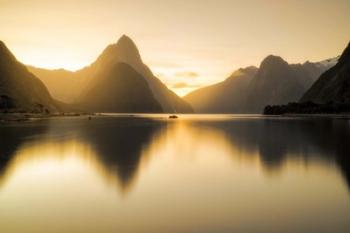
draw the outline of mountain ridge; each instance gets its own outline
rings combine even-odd
[[[41,113],[58,112],[60,107],[51,96],[46,86],[21,63],[17,59],[7,47],[4,42],[0,41],[0,110],[7,112],[30,112]]]
[[[263,60],[258,68],[256,68],[255,74],[251,75],[248,83],[236,84],[238,86],[230,85],[228,81],[230,77],[221,82],[195,90],[184,97],[193,107],[199,113],[261,113],[263,109],[266,105],[280,104],[286,101],[297,101],[319,76],[334,63],[334,58],[319,62],[307,62],[300,64],[288,64],[282,57],[274,55],[268,55]],[[228,85],[224,88],[219,88],[226,85]],[[235,72],[238,72],[242,69],[239,69]]]
[[[116,43],[108,45],[92,64],[72,73],[66,72],[67,76],[66,81],[62,81],[59,85],[55,85],[55,75],[49,71],[45,70],[46,74],[37,69],[31,68],[34,73],[40,74],[39,77],[47,84],[49,88],[62,101],[78,104],[87,93],[98,81],[97,75],[108,69],[117,63],[125,63],[129,65],[146,80],[155,98],[161,105],[164,112],[169,112],[188,113],[193,112],[192,107],[185,101],[180,98],[156,77],[153,74],[149,67],[143,63],[140,53],[135,43],[130,37],[123,35]],[[79,87],[80,93],[76,91]],[[68,86],[68,89],[64,86]]]
[[[322,74],[318,80],[314,84],[302,97],[299,102],[304,102],[311,101],[315,103],[324,104],[328,102],[346,103],[350,102],[350,41],[340,57],[337,64]]]

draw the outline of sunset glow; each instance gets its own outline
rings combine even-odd
[[[303,62],[307,60],[318,61],[339,55],[349,40],[350,2],[346,0],[326,1],[293,1],[261,0],[251,1],[232,0],[206,1],[204,5],[199,1],[169,1],[145,0],[134,2],[121,0],[87,1],[6,0],[0,0],[0,18],[1,38],[23,63],[46,68],[61,68],[76,70],[92,63],[107,45],[116,42],[121,35],[128,34],[138,46],[145,63],[150,66],[154,73],[172,89],[182,95],[193,89],[223,80],[237,68],[252,65],[258,66],[262,59],[269,54],[275,54],[284,57],[288,62],[295,63]],[[185,74],[197,73],[196,78]]]

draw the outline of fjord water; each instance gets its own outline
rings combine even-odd
[[[24,123],[14,123],[0,126],[0,232],[12,233],[33,232],[73,232],[77,233],[104,232],[263,232],[344,233],[350,230],[350,121],[346,119],[318,118],[265,118],[260,116],[198,115],[184,115],[174,121],[166,115],[112,115],[95,117],[90,121],[86,117],[64,118],[55,118]]]

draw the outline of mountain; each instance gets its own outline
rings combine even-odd
[[[95,112],[119,112],[123,113],[134,112],[140,113],[153,112],[162,112],[162,108],[158,101],[154,98],[151,90],[143,76],[136,72],[132,67],[125,63],[116,63],[106,70],[101,70],[97,75],[98,79],[94,84],[89,87],[79,103],[80,106],[84,109]]]
[[[35,76],[29,72],[26,66],[19,62],[2,41],[0,41],[0,111],[21,112],[34,112],[38,113],[47,112],[57,112],[59,109],[58,105],[53,98],[52,98],[44,84]]]
[[[27,66],[28,70],[35,75],[43,82],[50,92],[57,100],[68,103],[77,98],[80,92],[78,91],[83,81],[84,76],[78,74],[78,72],[74,72],[62,69],[51,70],[47,69],[40,68],[32,66]]]
[[[327,59],[319,62],[313,63],[316,64],[317,66],[321,66],[330,68],[336,65],[338,62],[340,58],[340,56],[338,56],[333,58]]]
[[[337,64],[322,74],[316,82],[312,86],[303,96],[299,102],[306,102],[310,101],[319,104],[323,104],[331,102],[338,103],[350,103],[350,42],[347,47],[341,55]]]
[[[253,66],[245,68],[241,68],[230,75],[227,79],[222,82],[196,90],[190,93],[183,98],[193,106],[195,112],[202,113],[222,113],[243,112],[243,105],[242,105],[245,101],[245,93],[252,79],[256,73],[258,69]]]
[[[117,43],[109,45],[96,60],[90,65],[82,69],[75,72],[70,72],[62,70],[57,71],[42,70],[32,68],[33,73],[35,74],[47,84],[49,89],[59,100],[71,103],[82,103],[94,85],[99,85],[100,75],[104,77],[108,71],[115,71],[113,67],[120,62],[128,65],[144,79],[149,87],[154,98],[161,106],[163,112],[178,112],[185,113],[192,112],[191,106],[166,87],[158,78],[154,76],[152,72],[143,62],[138,49],[133,41],[128,37],[124,35],[118,40]],[[114,98],[114,94],[120,96],[114,91],[110,93],[110,98]],[[128,93],[123,93],[125,94],[124,98],[129,98]],[[128,80],[126,79],[115,78],[119,80]]]
[[[183,98],[190,103],[196,112],[201,113],[261,113],[263,109],[266,105],[271,105],[297,101],[321,74],[328,68],[336,63],[337,58],[334,58],[319,62],[306,62],[302,64],[289,64],[280,57],[271,55],[265,58],[261,63],[260,68],[250,67],[236,71],[228,78],[223,82],[199,89],[192,92]]]
[[[266,105],[274,105],[297,101],[312,84],[316,77],[311,76],[309,72],[303,67],[305,66],[299,64],[295,65],[290,65],[280,57],[271,55],[263,60],[257,73],[248,87],[248,92],[246,104],[246,111],[253,113],[260,113]]]

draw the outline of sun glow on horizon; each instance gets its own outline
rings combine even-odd
[[[140,51],[143,60],[166,85],[178,94],[183,95],[196,88],[221,81],[236,69],[252,65],[258,66],[264,57],[270,54],[282,56],[287,62],[294,63],[322,60],[338,56],[349,42],[350,28],[348,24],[350,20],[350,4],[349,0],[321,1],[290,1],[261,0],[249,1],[237,0],[233,1],[221,0],[217,1],[209,0],[203,3],[196,0],[186,1],[166,1],[160,2],[155,0],[139,1],[135,4],[125,0],[111,1],[79,0],[75,1],[19,0],[0,0],[0,16],[1,38],[20,61],[25,64],[51,69],[58,69],[62,68],[73,71],[80,69],[92,63],[108,44],[115,43],[121,35],[126,34],[134,40]],[[188,73],[188,78],[184,78],[185,75],[174,75],[179,72]],[[198,73],[197,81],[193,81],[193,73]]]

